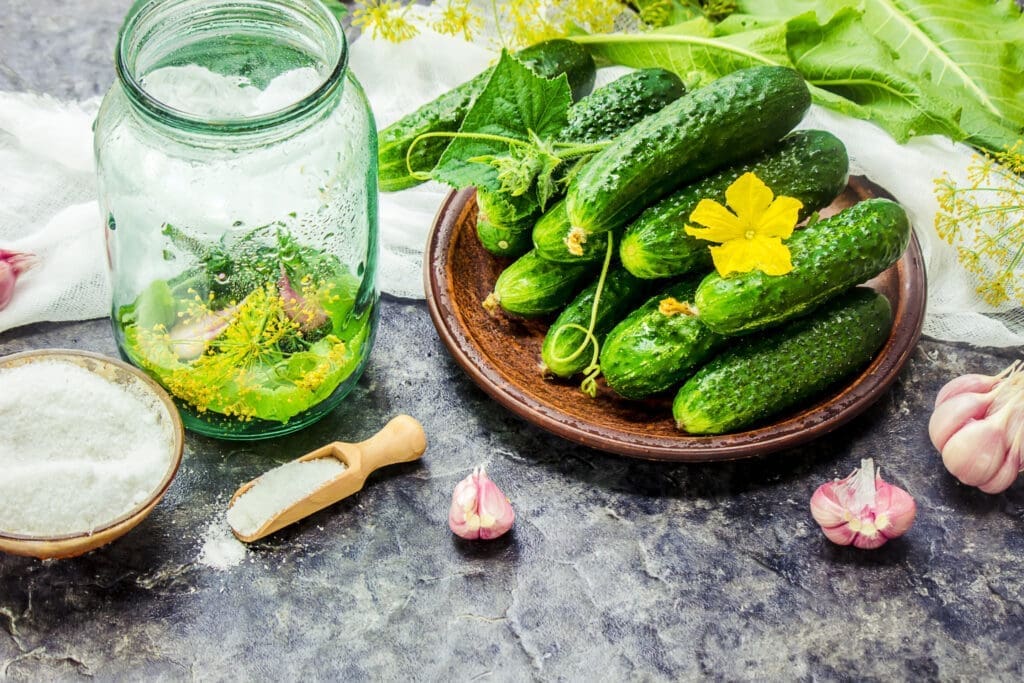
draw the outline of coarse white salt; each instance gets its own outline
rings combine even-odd
[[[169,421],[159,419],[165,408],[157,398],[132,389],[131,385],[115,384],[69,361],[45,360],[0,370],[0,531],[24,535],[49,536],[91,532],[102,528],[152,497],[169,469],[173,455],[168,445],[173,437]]]
[[[293,461],[269,471],[258,478],[253,486],[235,501],[227,513],[228,524],[240,535],[245,536],[253,534],[271,518],[300,500],[343,472],[347,467],[336,458],[328,456],[306,461]]]
[[[224,571],[241,563],[247,555],[246,546],[236,539],[225,524],[222,519],[218,518],[208,526],[202,539],[203,543],[198,560],[203,565],[219,570]]]

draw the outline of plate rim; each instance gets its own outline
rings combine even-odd
[[[428,235],[423,266],[425,296],[432,321],[448,352],[476,384],[501,405],[528,422],[548,432],[581,445],[624,456],[648,460],[674,462],[716,462],[755,457],[802,445],[838,428],[864,412],[892,386],[917,346],[923,325],[927,292],[927,278],[920,244],[913,229],[908,247],[893,267],[899,274],[899,285],[893,328],[886,342],[869,366],[843,386],[843,390],[782,420],[751,430],[723,435],[701,436],[682,434],[677,437],[647,436],[601,427],[628,440],[601,434],[593,423],[569,415],[537,399],[510,382],[504,380],[500,368],[466,333],[461,318],[442,284],[450,280],[449,245],[462,216],[476,192],[473,188],[449,191],[439,207]],[[888,196],[888,192],[861,176],[850,176],[849,186],[861,200],[874,196]],[[482,368],[472,361],[474,355],[490,367]],[[881,375],[868,383],[863,379]],[[820,417],[820,412],[833,413]],[[806,424],[814,416],[815,423]]]

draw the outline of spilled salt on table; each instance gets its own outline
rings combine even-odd
[[[111,382],[73,363],[50,359],[0,370],[0,530],[23,535],[49,536],[91,532],[103,527],[149,499],[163,480],[173,457],[167,445],[172,437],[170,425],[158,418],[164,407],[157,399]]]
[[[234,502],[227,512],[228,523],[240,535],[247,536],[254,533],[273,516],[297,502],[344,471],[347,467],[335,457],[322,457],[307,461],[293,461],[269,471],[257,479],[254,485]]]
[[[222,519],[218,519],[208,525],[202,539],[203,542],[198,560],[203,565],[220,570],[225,570],[238,565],[244,560],[248,553],[247,548],[233,536],[227,526]]]

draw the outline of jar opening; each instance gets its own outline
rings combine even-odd
[[[152,0],[127,18],[120,34],[116,60],[118,78],[135,106],[171,125],[230,132],[256,130],[294,119],[316,108],[342,84],[348,52],[344,34],[335,16],[318,0]]]

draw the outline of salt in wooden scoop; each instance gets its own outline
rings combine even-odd
[[[426,449],[426,439],[421,423],[407,415],[399,415],[391,420],[374,436],[357,444],[337,442],[326,445],[241,486],[229,501],[228,521],[236,537],[243,542],[255,541],[337,502],[361,490],[369,474],[382,466],[417,460]],[[260,498],[246,498],[246,504],[235,508],[239,500],[247,494]],[[254,515],[254,509],[263,506],[262,514]],[[274,491],[275,486],[288,490]],[[274,475],[280,471],[282,476]]]

